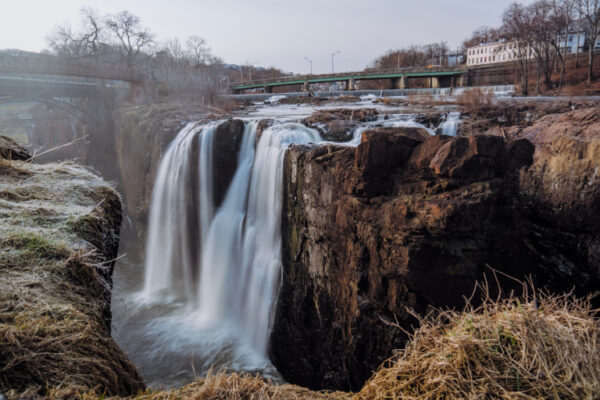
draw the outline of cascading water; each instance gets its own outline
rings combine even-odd
[[[286,148],[293,143],[325,143],[317,132],[291,120],[297,120],[297,107],[288,109],[292,114],[279,117],[273,126],[264,130],[257,144],[257,122],[246,122],[234,175],[221,203],[215,205],[215,169],[219,122],[202,125],[195,123],[187,125],[172,142],[162,158],[154,188],[143,279],[138,278],[136,269],[119,268],[116,273],[127,277],[115,279],[117,287],[125,281],[134,283],[126,290],[133,295],[113,301],[113,335],[151,386],[173,386],[195,380],[196,374],[223,367],[240,371],[257,372],[277,381],[279,375],[266,356],[274,304],[281,278],[281,225],[283,193],[283,162]],[[415,121],[415,114],[395,114],[362,124],[345,145],[354,146],[359,145],[363,130],[379,127],[423,126]],[[143,282],[142,288],[135,287],[135,282]]]
[[[182,291],[188,302],[194,298],[192,257],[190,249],[193,245],[189,233],[193,226],[193,222],[186,218],[189,202],[189,185],[193,175],[192,168],[193,143],[199,135],[201,141],[199,153],[200,153],[201,190],[210,186],[210,179],[206,179],[206,167],[210,162],[210,152],[205,150],[210,147],[217,125],[215,123],[203,126],[191,123],[182,130],[168,148],[160,164],[153,194],[149,223],[149,233],[146,248],[146,270],[142,295],[145,300],[154,300],[160,295],[174,295]],[[203,197],[201,204],[202,218],[209,219],[211,202]]]
[[[157,176],[152,200],[143,287],[128,311],[129,318],[120,318],[115,330],[137,330],[137,338],[123,346],[149,383],[167,386],[193,379],[193,369],[189,367],[191,361],[196,370],[205,371],[211,366],[250,371],[261,371],[262,375],[278,378],[266,355],[273,308],[281,277],[281,221],[283,190],[283,162],[286,148],[292,143],[321,142],[317,132],[297,123],[279,123],[265,130],[256,144],[256,122],[248,122],[245,127],[235,173],[222,203],[216,206],[213,202],[214,153],[218,122],[205,125],[189,124],[179,133],[163,156]],[[167,371],[155,369],[157,364],[164,365]]]
[[[280,231],[282,206],[283,160],[286,148],[292,143],[319,142],[320,138],[316,132],[301,125],[292,123],[277,125],[266,130],[254,151],[256,123],[250,123],[247,128],[239,158],[238,168],[223,204],[215,216],[203,246],[199,287],[199,307],[201,318],[214,321],[229,319],[238,323],[251,343],[260,353],[266,353],[272,304],[279,284],[281,264],[281,235]]]
[[[438,130],[441,134],[451,136],[456,136],[460,122],[460,118],[461,116],[460,112],[451,112],[448,113],[445,121],[440,124]]]

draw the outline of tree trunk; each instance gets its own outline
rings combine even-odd
[[[588,85],[590,85],[592,81],[593,67],[593,52],[595,41],[593,43],[589,45],[588,58],[588,77],[587,81]]]
[[[562,57],[561,58],[561,68],[559,82],[559,93],[562,92],[563,83],[565,74],[565,64],[566,58],[568,53],[564,53],[566,54]]]

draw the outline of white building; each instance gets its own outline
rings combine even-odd
[[[471,47],[467,49],[467,66],[472,66],[492,64],[513,61],[518,59],[518,53],[517,42],[513,42],[499,41],[501,42],[487,43],[483,43],[479,45]]]
[[[479,45],[471,47],[467,49],[467,66],[474,66],[492,64],[511,61],[518,59],[518,53],[517,42],[512,42],[500,41],[492,43],[483,43]],[[562,37],[560,45],[561,49],[567,47],[567,53],[585,52],[584,47],[585,47],[586,37],[584,32],[580,32],[579,34],[575,31],[568,34],[566,38]],[[596,42],[593,50],[600,50],[600,38]],[[529,57],[534,58],[531,48],[529,52]]]

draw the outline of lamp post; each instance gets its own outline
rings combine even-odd
[[[332,53],[332,74],[335,74],[334,65],[334,56],[341,53],[341,51],[337,51]]]
[[[306,60],[309,64],[310,62],[310,75],[314,74],[313,73],[312,62],[312,60],[306,57],[303,58]]]
[[[246,64],[248,68],[249,79],[251,83],[252,81],[252,68],[254,68],[254,64],[260,63],[257,61],[250,62],[246,61]]]

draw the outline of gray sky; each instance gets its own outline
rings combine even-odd
[[[245,64],[250,63],[262,67],[275,66],[291,72],[308,72],[309,66],[304,57],[312,58],[315,73],[331,72],[331,52],[338,50],[342,52],[334,58],[336,71],[362,69],[379,55],[392,48],[446,40],[450,46],[455,47],[476,28],[483,25],[499,25],[503,10],[514,0],[280,0],[0,0],[0,48],[17,48],[38,52],[46,46],[45,36],[58,25],[69,22],[75,27],[79,17],[79,9],[85,6],[92,7],[102,13],[115,12],[125,9],[141,17],[143,24],[151,28],[161,40],[176,37],[183,39],[191,35],[205,37],[215,54],[229,63]]]

